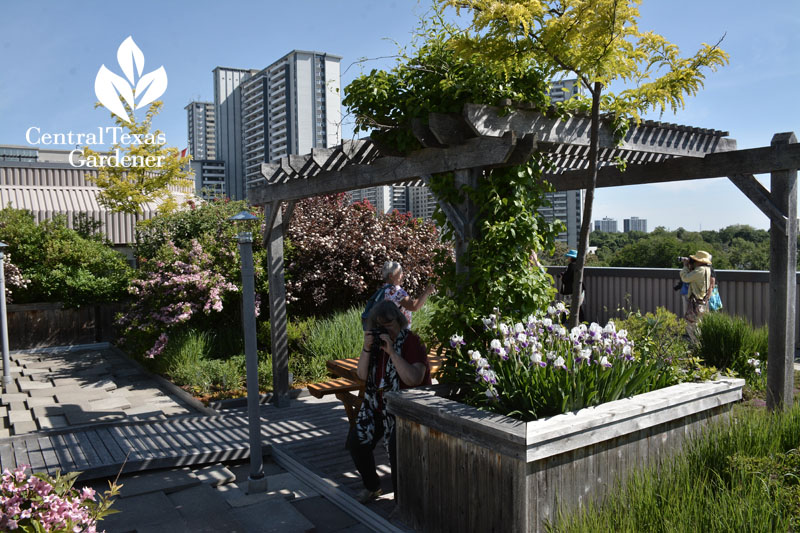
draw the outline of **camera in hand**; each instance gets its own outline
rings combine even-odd
[[[687,257],[680,256],[676,258],[679,264],[683,264],[685,262],[691,260]]]
[[[381,351],[384,341],[379,336],[383,334],[388,334],[388,331],[384,328],[376,328],[370,331],[373,339],[371,348],[370,349],[370,355],[379,355]]]

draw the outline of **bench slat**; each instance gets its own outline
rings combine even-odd
[[[308,390],[311,395],[317,398],[321,398],[326,395],[340,392],[344,392],[358,390],[361,386],[358,382],[345,378],[338,378],[329,381],[311,384],[308,385]]]

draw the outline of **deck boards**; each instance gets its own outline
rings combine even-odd
[[[118,421],[96,426],[58,430],[44,434],[26,435],[0,440],[0,469],[12,469],[19,464],[30,464],[33,472],[82,471],[81,480],[112,476],[121,470],[126,473],[149,469],[201,464],[247,458],[249,454],[248,418],[243,410],[214,416],[194,415],[149,421],[124,422]],[[345,445],[349,424],[342,404],[332,396],[321,399],[307,397],[295,401],[287,408],[279,408],[269,405],[261,406],[262,427],[262,447],[277,446],[291,453],[316,474],[331,480],[348,492],[354,492],[362,487]],[[388,456],[380,443],[375,449],[376,461],[382,474],[388,472]]]

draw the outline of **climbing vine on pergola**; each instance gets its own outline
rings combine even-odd
[[[278,163],[262,164],[262,177],[248,183],[248,199],[252,204],[264,206],[267,220],[265,237],[269,258],[270,306],[275,400],[279,405],[288,401],[288,356],[283,255],[283,236],[295,201],[308,197],[382,185],[423,183],[435,174],[453,173],[456,188],[475,187],[487,169],[515,165],[528,160],[535,150],[548,156],[554,168],[543,176],[558,190],[581,189],[588,179],[586,158],[589,144],[589,120],[584,116],[559,118],[519,106],[506,114],[497,107],[467,104],[460,113],[431,113],[426,124],[419,124],[413,133],[423,148],[404,156],[386,155],[370,140],[346,141],[334,148],[313,149],[311,155],[283,157]],[[791,406],[794,350],[797,189],[797,170],[800,166],[800,147],[793,133],[776,134],[768,147],[736,151],[736,144],[725,132],[647,121],[632,126],[618,143],[609,124],[601,125],[597,187],[604,187],[722,177],[729,177],[770,219],[771,250],[770,293],[771,308],[768,377],[768,404],[771,408]],[[475,225],[476,208],[467,198],[460,204],[438,202],[455,231],[458,268],[469,269],[463,257],[471,238],[480,231]],[[753,175],[771,173],[771,191],[766,190]],[[624,172],[617,165],[620,159],[627,163]]]

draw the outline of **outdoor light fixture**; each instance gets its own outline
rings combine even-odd
[[[248,493],[265,492],[267,488],[267,480],[264,473],[261,443],[261,431],[259,405],[258,368],[256,332],[255,299],[254,268],[252,245],[253,239],[252,233],[247,231],[240,231],[237,236],[241,260],[242,294],[242,311],[243,331],[245,344],[247,399],[250,448],[250,474],[248,478]],[[247,211],[243,211],[227,219],[234,222],[258,220],[256,216]]]
[[[9,348],[7,322],[6,299],[4,264],[4,252],[8,245],[4,243],[0,242],[0,331],[2,335],[3,380],[3,389],[5,393],[11,384],[10,369]]]

